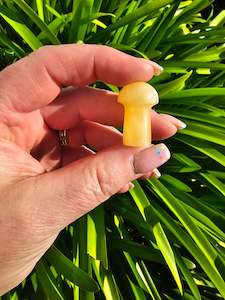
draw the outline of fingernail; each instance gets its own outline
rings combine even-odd
[[[124,193],[128,191],[129,191],[129,190],[134,188],[134,184],[131,182],[129,182],[129,183],[125,185],[122,189],[120,189],[119,193]]]
[[[145,180],[150,178],[153,177],[157,178],[157,179],[161,177],[161,174],[158,169],[156,169],[152,170],[152,171],[145,174],[138,179],[140,179]]]
[[[161,75],[164,70],[164,68],[160,65],[154,62],[151,62],[153,67],[154,67],[154,72],[155,70],[154,74],[157,76]]]
[[[155,68],[155,75],[158,76],[162,74],[164,70],[165,69],[161,66],[157,64],[157,68]]]
[[[133,183],[131,182],[129,182],[128,185],[128,190],[133,189],[135,187]]]
[[[134,155],[133,166],[134,164],[134,170],[136,174],[144,174],[149,172],[165,163],[170,157],[170,153],[167,147],[163,144],[157,144],[159,145],[150,146],[150,147],[143,150],[142,150]]]
[[[161,174],[158,169],[154,169],[152,173],[152,176],[158,179],[159,178],[161,177]]]
[[[187,126],[187,124],[179,120],[178,120],[177,124],[179,125],[177,126],[179,130],[180,129],[185,129]]]
[[[149,173],[145,174],[138,179],[144,180],[148,179],[152,176],[152,172],[147,172]]]
[[[172,123],[173,125],[177,127],[177,129],[183,129],[187,127],[187,124],[186,124],[180,120],[170,115],[166,114],[159,114],[162,116]]]

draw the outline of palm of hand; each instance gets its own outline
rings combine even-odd
[[[17,278],[19,284],[20,278],[26,277],[43,254],[50,246],[56,237],[59,231],[49,227],[46,221],[46,218],[41,211],[37,202],[34,207],[35,199],[30,198],[31,193],[35,197],[34,190],[31,185],[27,185],[26,181],[45,172],[54,169],[60,165],[62,160],[62,153],[57,133],[46,125],[40,110],[35,111],[27,114],[20,114],[14,113],[7,117],[8,121],[8,128],[4,130],[5,134],[4,138],[0,142],[0,155],[1,171],[0,173],[2,194],[0,220],[4,227],[3,232],[0,232],[1,240],[1,245],[8,245],[7,257],[11,260],[12,270],[8,268],[8,261],[1,257],[4,253],[0,253],[0,261],[6,262],[1,264],[1,269],[4,273],[4,267]],[[15,280],[7,277],[6,288],[8,283],[10,285]],[[23,194],[22,198],[17,194]],[[18,270],[18,274],[15,274],[15,270]],[[9,213],[5,214],[8,209]],[[8,140],[4,139],[8,136]]]

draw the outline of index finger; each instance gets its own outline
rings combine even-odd
[[[100,45],[88,45],[66,44],[68,45],[45,46],[6,68],[0,74],[0,101],[1,105],[5,106],[10,110],[20,112],[29,112],[42,107],[53,101],[60,92],[61,87],[66,86],[72,86],[79,87],[87,85],[98,80],[121,86],[134,81],[147,81],[151,79],[154,74],[158,74],[157,65],[149,60],[140,58],[136,58],[109,47]]]

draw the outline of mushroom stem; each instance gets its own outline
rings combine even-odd
[[[124,106],[125,112],[124,117],[123,140],[123,144],[128,146],[141,147],[149,146],[151,143],[151,127],[150,110],[149,105],[147,106],[141,106],[133,105],[135,106],[130,105],[126,105]]]

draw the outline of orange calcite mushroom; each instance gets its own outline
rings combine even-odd
[[[151,117],[150,112],[151,108],[159,102],[159,98],[157,92],[152,86],[145,82],[136,82],[127,85],[123,87],[119,93],[118,100],[124,107],[125,112],[124,113],[123,139],[123,144],[128,146],[141,147],[146,147],[151,145]]]

